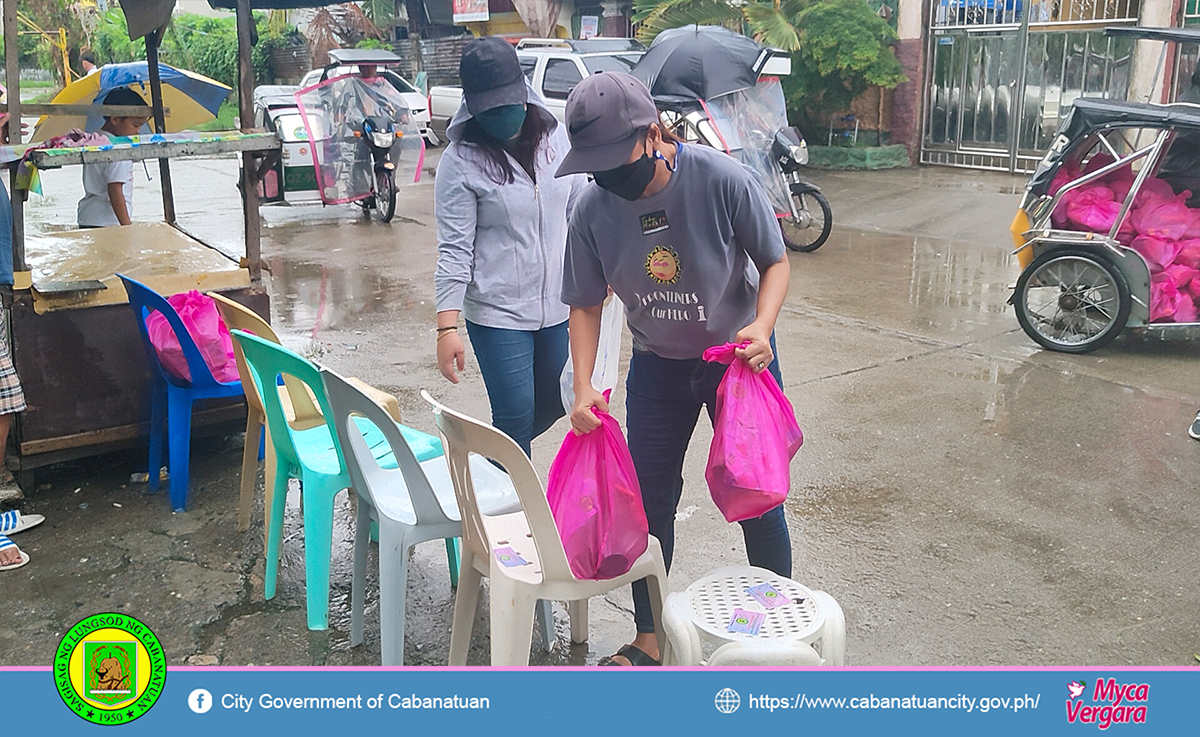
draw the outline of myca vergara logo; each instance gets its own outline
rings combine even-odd
[[[162,693],[166,675],[166,662],[161,642],[147,626],[130,616],[114,613],[89,616],[71,628],[60,642],[55,655],[53,670],[56,688],[68,708],[85,720],[99,725],[118,725],[134,721],[150,709]]]
[[[1069,697],[1066,702],[1068,723],[1093,724],[1103,731],[1115,724],[1145,724],[1147,717],[1149,684],[1118,684],[1114,678],[1096,680],[1090,702],[1085,704],[1087,685],[1085,681],[1077,680],[1068,685]]]

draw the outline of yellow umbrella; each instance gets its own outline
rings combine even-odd
[[[215,118],[221,103],[232,91],[230,87],[199,74],[159,63],[164,108],[170,110],[165,120],[165,132],[179,132]],[[151,102],[148,64],[144,61],[105,65],[96,73],[84,77],[68,85],[54,97],[53,103],[101,104],[108,92],[121,87],[127,87],[138,93],[149,106]],[[54,115],[40,117],[31,141],[40,142],[64,134],[73,129],[96,132],[104,125],[102,116]]]

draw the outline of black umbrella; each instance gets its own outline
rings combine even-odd
[[[756,84],[758,72],[756,64],[764,49],[755,41],[721,26],[705,26],[689,25],[664,31],[657,36],[650,48],[630,72],[646,84],[657,104],[670,106],[693,102],[698,99],[708,100],[725,94],[752,87]]]

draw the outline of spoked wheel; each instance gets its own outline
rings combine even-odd
[[[1023,271],[1017,282],[1014,297],[1017,319],[1024,331],[1039,344],[1050,350],[1077,354],[1090,352],[1109,343],[1125,327],[1131,308],[1130,291],[1125,277],[1109,259],[1083,249],[1057,249],[1040,255]]]
[[[396,203],[396,195],[393,174],[389,169],[376,172],[376,190],[375,197],[377,214],[381,222],[388,223],[394,218]]]
[[[830,234],[833,219],[830,204],[820,192],[800,192],[794,190],[792,194],[796,215],[784,217],[779,220],[785,244],[792,250],[806,252],[814,251],[824,244]]]

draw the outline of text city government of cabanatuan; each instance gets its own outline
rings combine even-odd
[[[280,696],[264,693],[256,698],[240,694],[225,693],[220,701],[222,708],[248,712],[255,706],[265,709],[304,710],[342,710],[390,708],[397,709],[490,709],[490,700],[486,697],[467,697],[458,695],[439,697],[424,697],[416,695],[386,694],[331,697],[297,696]]]

